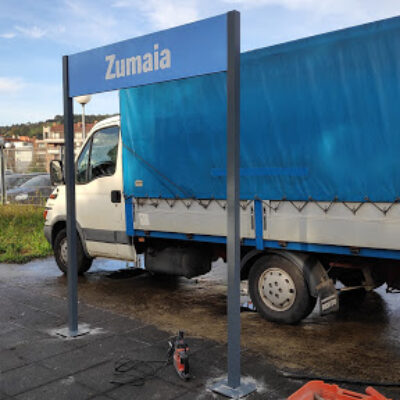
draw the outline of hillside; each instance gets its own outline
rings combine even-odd
[[[49,119],[44,121],[33,123],[28,122],[28,123],[15,124],[6,126],[0,126],[0,136],[5,136],[9,137],[16,136],[27,136],[31,137],[35,136],[40,139],[42,136],[42,131],[43,125],[54,123],[63,123],[63,115],[56,115],[53,119]],[[110,116],[111,115],[107,115],[100,114],[96,115],[86,115],[85,117],[86,123],[92,123],[96,121],[99,121]],[[82,115],[78,114],[74,116],[74,122],[81,122]]]

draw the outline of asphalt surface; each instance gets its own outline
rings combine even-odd
[[[58,270],[53,259],[49,258],[22,265],[0,265],[0,398],[37,399],[123,399],[127,398],[160,399],[199,399],[220,398],[208,390],[211,383],[226,373],[226,271],[224,263],[217,263],[211,274],[193,280],[158,278],[127,268],[125,263],[107,260],[96,260],[89,274],[79,279],[80,321],[90,328],[92,333],[74,340],[62,339],[54,333],[66,325],[66,279]],[[277,399],[285,398],[304,384],[306,380],[283,377],[282,370],[296,374],[320,376],[334,379],[340,386],[362,392],[370,381],[389,384],[399,382],[400,346],[398,335],[400,324],[399,298],[380,289],[365,296],[341,296],[341,312],[321,318],[316,311],[298,326],[286,326],[269,323],[253,312],[242,312],[242,376],[255,381],[259,391],[248,398]],[[181,381],[175,374],[172,367],[148,362],[165,360],[168,338],[179,330],[185,330],[192,353],[190,361],[193,377],[189,382]],[[135,377],[130,372],[115,376],[115,367],[128,358],[134,364]],[[394,386],[376,387],[380,392],[391,398],[400,398],[400,388]],[[341,383],[340,380],[365,381],[360,383]],[[147,376],[144,380],[137,376],[138,370]]]

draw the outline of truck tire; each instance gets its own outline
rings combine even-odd
[[[266,319],[273,322],[291,324],[295,324],[299,322],[310,314],[314,308],[316,303],[316,298],[310,295],[307,284],[300,269],[290,261],[283,257],[276,255],[265,255],[256,260],[249,273],[249,290],[251,298],[258,312]]]
[[[64,228],[58,232],[54,240],[53,249],[56,261],[59,268],[64,274],[67,274],[68,267],[67,266],[67,240],[66,229]],[[80,238],[77,233],[77,254],[78,274],[82,275],[90,269],[93,259],[86,256],[84,252]]]

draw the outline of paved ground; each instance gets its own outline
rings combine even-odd
[[[140,286],[150,286],[146,278],[135,278],[131,272],[111,272],[122,265],[108,261],[97,263],[91,275],[80,281],[80,320],[88,324],[94,333],[74,340],[65,340],[54,335],[54,331],[66,323],[65,279],[54,267],[54,262],[50,259],[21,266],[0,266],[0,400],[12,398],[21,399],[195,399],[221,398],[206,389],[214,380],[224,376],[226,369],[226,347],[222,340],[211,340],[212,334],[187,338],[192,351],[191,364],[193,379],[188,382],[181,381],[175,374],[171,365],[166,366],[161,362],[150,362],[165,360],[168,339],[185,317],[177,309],[178,319],[173,317],[170,325],[161,323],[164,329],[159,329],[148,321],[165,319],[144,314],[159,314],[172,312],[165,303],[170,299],[165,293],[174,290],[176,296],[183,295],[183,301],[191,300],[184,293],[208,290],[210,298],[199,296],[207,301],[200,310],[198,305],[189,302],[195,314],[203,312],[204,317],[202,333],[207,330],[212,331],[207,306],[209,299],[217,300],[217,310],[220,306],[220,286],[205,286],[200,283],[182,284],[159,281],[151,286],[153,293],[150,297],[160,308],[159,312],[138,297],[145,295],[134,282],[138,279]],[[254,378],[259,390],[249,399],[283,399],[302,385],[303,381],[284,378],[277,370],[282,364],[268,352],[259,351],[261,347],[247,349],[244,342],[242,354],[242,375],[247,379]],[[279,338],[270,336],[278,334],[292,353],[289,365],[297,366],[310,347],[312,336],[318,341],[322,340],[312,326],[318,325],[316,315],[301,326],[272,328],[271,324],[258,320],[257,314],[249,314],[259,324],[264,323],[264,341],[277,344]],[[381,346],[367,354],[362,350],[369,344],[362,342],[362,334],[359,338],[359,351],[349,355],[356,378],[366,360],[370,362],[372,371],[377,371],[376,380],[385,380],[386,376],[394,376],[392,360],[399,354],[396,345],[392,349],[393,353],[386,366],[387,373],[375,369],[374,362],[389,351],[383,346],[389,340],[381,340]],[[387,334],[391,337],[398,329],[390,324],[384,306],[379,310],[371,309],[376,316],[358,321],[367,331],[370,324],[383,337]],[[338,342],[333,346],[335,335],[323,338],[330,349],[336,349],[338,362],[334,372],[341,376],[343,365],[342,348],[343,335],[337,331]],[[115,367],[128,360],[135,362],[134,369],[121,375],[115,375]],[[400,389],[386,386],[381,392],[394,398],[400,398]],[[294,333],[295,328],[304,346],[290,338],[287,332]],[[361,392],[365,386],[340,384]],[[199,329],[199,320],[195,318],[194,328],[188,330],[190,334]],[[247,313],[243,319],[244,331],[249,330]],[[128,288],[139,291],[134,299],[128,292]],[[128,302],[137,302],[138,308],[126,307]],[[353,323],[348,317],[347,331],[348,336]],[[138,379],[140,372],[147,373],[147,379]],[[343,330],[344,325],[342,320],[336,327]],[[321,356],[319,364],[323,365],[327,362]],[[110,279],[120,278],[126,274],[128,279]],[[335,327],[335,320],[329,321]],[[221,312],[220,318],[226,318]]]
[[[80,305],[80,319],[90,325],[94,333],[73,340],[60,338],[54,335],[58,327],[63,327],[65,322],[65,300],[1,282],[0,287],[1,294],[0,305],[1,334],[0,339],[0,399],[97,399],[203,399],[220,397],[210,393],[206,388],[214,379],[222,377],[226,368],[226,357],[225,346],[206,340],[192,337],[188,338],[192,354],[190,359],[193,377],[189,382],[181,381],[176,375],[171,365],[165,366],[163,362],[145,363],[141,361],[165,361],[168,347],[167,342],[170,334],[151,325],[83,304]],[[259,392],[249,398],[283,398],[299,387],[299,382],[290,382],[276,374],[274,368],[261,357],[246,352],[242,357],[244,377],[253,376],[258,384]],[[127,361],[136,361],[136,368],[118,376],[114,372],[115,366]],[[142,372],[148,377],[141,380]]]

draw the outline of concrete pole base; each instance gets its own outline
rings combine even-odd
[[[210,389],[214,392],[218,393],[226,397],[234,399],[239,399],[248,395],[256,390],[256,385],[253,383],[241,383],[241,385],[235,388],[230,387],[226,378],[214,384]]]
[[[69,328],[69,327],[60,328],[54,332],[56,335],[62,338],[75,338],[90,334],[90,330],[87,324],[80,324],[77,331],[75,332],[71,332]]]

